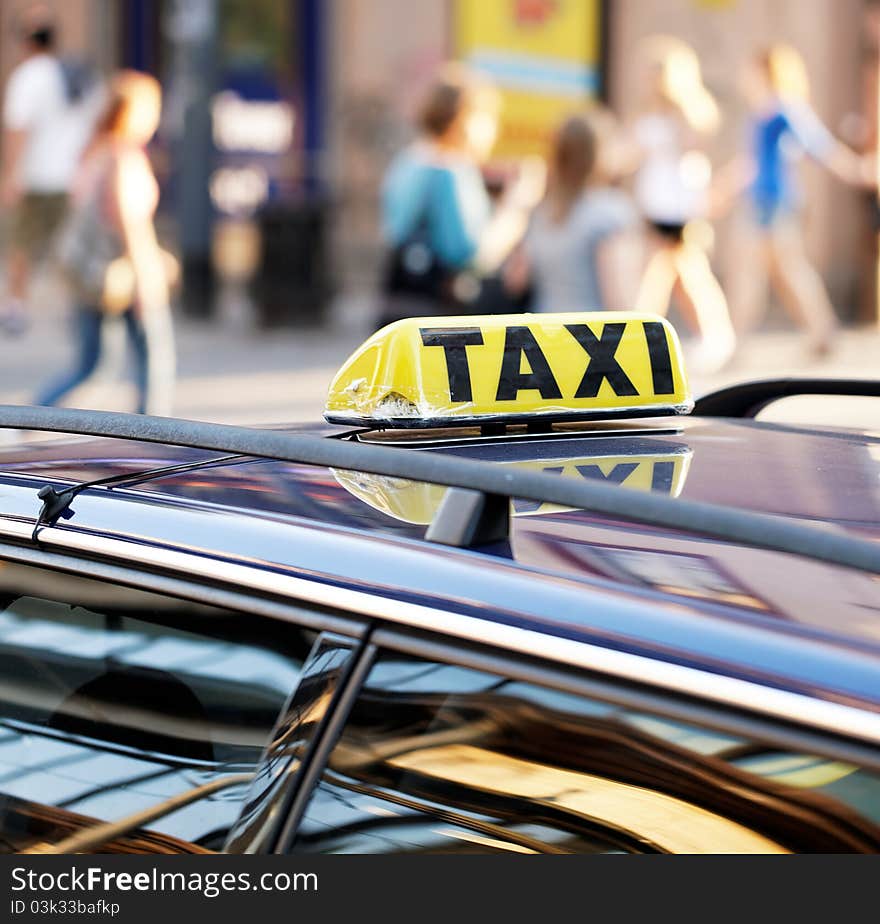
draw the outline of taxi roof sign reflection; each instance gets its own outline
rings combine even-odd
[[[552,459],[526,459],[498,464],[543,471],[565,477],[596,479],[637,491],[653,491],[675,497],[681,493],[689,470],[692,452],[688,446],[680,445],[663,452]],[[398,520],[418,525],[429,525],[434,518],[447,489],[438,485],[344,470],[332,469],[336,481],[350,493],[375,509]],[[514,498],[511,503],[512,516],[539,516],[565,512],[572,509],[548,503],[539,504]]]

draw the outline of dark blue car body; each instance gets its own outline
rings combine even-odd
[[[759,678],[776,686],[880,709],[876,656],[880,656],[880,596],[876,579],[841,568],[618,521],[607,521],[577,510],[513,519],[512,558],[422,543],[425,527],[394,519],[351,495],[326,469],[262,460],[214,466],[111,491],[98,488],[81,496],[60,528],[246,564],[255,568],[482,616],[739,677]],[[548,471],[563,458],[632,457],[685,447],[693,454],[680,496],[837,526],[863,537],[880,538],[880,438],[848,431],[794,432],[755,422],[678,419],[625,425],[596,425],[585,433],[511,439],[477,439],[464,447],[434,442],[429,450],[500,462],[545,458]],[[107,440],[51,441],[0,452],[7,493],[16,485],[2,512],[27,522],[38,514],[37,485],[92,479],[212,457],[208,453]],[[578,600],[578,611],[559,611]]]
[[[212,458],[209,452],[111,439],[35,437],[0,449],[0,536],[11,547],[36,548],[35,555],[72,556],[84,574],[90,562],[123,564],[139,573],[196,578],[203,584],[277,598],[291,596],[340,612],[355,611],[368,627],[412,631],[429,641],[510,653],[630,684],[636,678],[655,690],[724,710],[745,710],[752,718],[842,744],[867,767],[880,744],[880,584],[875,574],[576,510],[514,504],[509,547],[480,549],[452,548],[425,541],[425,524],[407,522],[347,489],[336,472],[323,468],[255,458],[214,464],[136,484],[85,490],[36,545],[29,544],[40,506],[37,489]],[[627,488],[628,460],[664,457],[685,461],[674,486],[661,478],[652,487],[678,496],[822,525],[873,541],[880,539],[880,438],[867,432],[777,426],[757,421],[698,417],[585,424],[551,433],[499,436],[424,434],[397,442],[402,452],[439,452],[502,464],[525,464],[568,477],[603,479]],[[321,426],[308,431],[331,436],[341,429]]]

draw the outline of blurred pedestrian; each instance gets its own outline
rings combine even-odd
[[[691,363],[702,372],[716,371],[729,360],[735,347],[735,337],[723,291],[713,273],[702,233],[709,230],[705,220],[712,167],[703,149],[709,137],[719,128],[720,116],[716,102],[703,83],[699,59],[691,47],[674,37],[656,36],[642,46],[649,74],[646,103],[632,130],[639,163],[635,186],[636,200],[648,224],[652,253],[643,276],[636,305],[638,310],[665,315],[673,296],[686,324],[701,338]]]
[[[752,332],[759,324],[766,310],[766,276],[795,322],[806,332],[809,351],[820,356],[830,351],[839,324],[823,281],[807,255],[800,214],[802,201],[796,178],[797,160],[804,152],[844,182],[865,187],[873,182],[874,165],[838,141],[826,128],[810,105],[808,73],[801,55],[790,45],[777,44],[760,53],[746,68],[741,86],[752,113],[751,145],[748,156],[730,164],[721,178],[721,199],[729,199],[736,188],[748,190],[748,215],[737,231],[737,266],[749,268],[732,273],[729,288],[734,318],[742,333]]]
[[[173,379],[174,355],[166,265],[154,231],[153,218],[159,199],[159,189],[145,150],[159,123],[162,91],[154,77],[133,71],[123,71],[112,80],[108,106],[87,149],[74,187],[71,211],[60,236],[58,258],[75,293],[74,342],[77,352],[74,367],[49,383],[37,397],[36,404],[54,405],[89,378],[101,358],[103,321],[109,316],[120,316],[125,325],[134,360],[134,377],[138,392],[137,411],[169,414]]]
[[[420,137],[394,159],[384,179],[382,193],[383,232],[390,251],[384,275],[380,322],[384,324],[401,317],[425,314],[460,313],[478,305],[482,283],[496,274],[524,233],[530,211],[543,194],[543,170],[540,162],[527,162],[493,208],[479,167],[489,156],[497,135],[499,99],[496,89],[460,66],[448,66],[428,92],[419,117]]]
[[[507,286],[517,293],[531,284],[533,310],[543,312],[567,312],[614,309],[632,310],[636,303],[638,282],[643,263],[643,239],[639,214],[629,196],[612,184],[619,133],[616,122],[609,112],[597,106],[586,114],[570,116],[557,130],[550,159],[546,196],[533,217],[526,238],[506,271]]]
[[[24,58],[12,72],[5,89],[3,105],[3,168],[0,177],[0,199],[4,208],[11,213],[11,232],[6,264],[7,288],[5,300],[0,309],[0,326],[10,334],[22,333],[27,325],[26,301],[32,269],[36,260],[47,254],[53,236],[64,216],[71,182],[89,132],[92,108],[81,80],[74,99],[64,66],[55,54],[56,32],[46,8],[40,6],[27,9],[19,22],[19,32],[24,50]]]

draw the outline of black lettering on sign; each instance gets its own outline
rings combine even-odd
[[[466,347],[484,344],[483,337],[479,328],[429,328],[420,330],[422,341],[425,347],[441,346],[444,350],[449,384],[450,398],[452,402],[469,402],[473,400],[470,374]]]
[[[652,369],[653,387],[655,395],[674,394],[673,376],[670,353],[665,328],[661,322],[644,322],[644,330]]]
[[[599,465],[595,464],[583,465],[577,465],[576,468],[579,474],[585,478],[596,479],[617,484],[623,484],[638,467],[639,463],[617,463],[607,476],[603,473]]]
[[[607,379],[616,396],[637,396],[638,392],[625,372],[614,357],[626,326],[626,322],[604,323],[601,337],[597,337],[587,325],[583,324],[566,325],[566,328],[590,357],[585,374],[575,394],[575,398],[589,398],[596,397],[603,381]]]
[[[530,329],[524,326],[514,326],[506,328],[504,349],[501,369],[496,397],[497,401],[516,400],[519,390],[538,390],[543,399],[561,399],[561,392],[546,358]],[[520,371],[523,353],[532,372],[524,373]]]
[[[544,506],[543,502],[514,498],[512,502],[514,513],[532,513]],[[543,467],[542,471],[550,474],[561,475],[565,468],[561,466]]]
[[[651,490],[668,494],[672,493],[674,479],[675,463],[671,461],[656,461],[653,468]]]

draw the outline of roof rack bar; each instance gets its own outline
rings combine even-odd
[[[787,397],[806,395],[852,396],[880,397],[880,380],[805,378],[782,378],[746,382],[717,390],[697,399],[692,414],[699,416],[714,416],[738,418],[754,418],[767,405]]]
[[[786,518],[651,493],[641,493],[617,486],[580,479],[559,478],[548,474],[430,452],[408,452],[400,448],[307,435],[177,419],[144,416],[115,412],[0,405],[0,429],[21,429],[123,439],[247,455],[290,462],[363,472],[583,509],[604,516],[703,535],[723,541],[792,554],[880,574],[880,544],[854,537],[828,528],[794,522]]]

